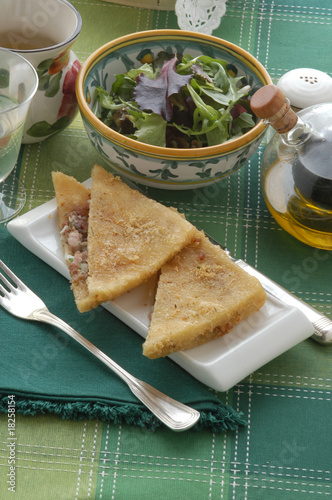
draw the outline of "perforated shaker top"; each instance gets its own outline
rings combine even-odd
[[[315,69],[307,68],[298,68],[285,73],[278,81],[277,85],[283,92],[290,101],[291,105],[295,108],[300,109],[313,105],[321,103],[332,102],[332,78],[324,72]]]

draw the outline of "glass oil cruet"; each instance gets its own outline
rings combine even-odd
[[[262,188],[264,197],[269,210],[280,226],[296,238],[306,244],[321,249],[332,250],[332,103],[321,103],[305,108],[297,113],[293,111],[288,100],[280,88],[274,85],[266,85],[259,89],[253,96],[251,100],[251,108],[257,117],[264,119],[274,128],[275,132],[265,149],[262,162]]]

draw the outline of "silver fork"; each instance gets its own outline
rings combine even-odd
[[[0,272],[0,305],[13,315],[23,319],[33,320],[50,324],[59,328],[79,343],[89,351],[120,377],[128,386],[134,395],[162,422],[168,427],[175,431],[183,431],[192,427],[200,419],[200,413],[194,409],[175,400],[162,393],[150,385],[134,377],[85,338],[62,320],[50,312],[44,302],[33,292],[0,260],[0,267],[5,274]]]

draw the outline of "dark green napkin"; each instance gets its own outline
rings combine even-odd
[[[1,368],[0,373],[0,411],[7,412],[8,395],[16,394],[16,410],[25,414],[50,413],[61,415],[65,418],[75,419],[98,418],[104,421],[118,422],[123,421],[133,425],[153,429],[160,425],[159,420],[137,400],[125,383],[85,349],[61,331],[49,325],[15,318],[0,307]],[[199,410],[202,414],[196,429],[206,428],[216,431],[232,430],[245,423],[240,415],[218,398],[214,393],[169,359],[149,360],[142,355],[143,338],[101,307],[82,315],[77,311],[68,281],[26,249],[12,237],[4,226],[0,226],[0,258],[30,288],[42,298],[52,313],[60,317],[132,374],[172,397]]]

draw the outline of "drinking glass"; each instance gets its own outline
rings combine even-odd
[[[32,98],[37,91],[38,83],[37,73],[31,63],[21,56],[6,49],[0,47],[0,223],[5,222],[14,217],[23,207],[25,203],[26,197],[25,189],[18,179],[13,175],[13,171],[19,156],[23,131],[28,111]]]

